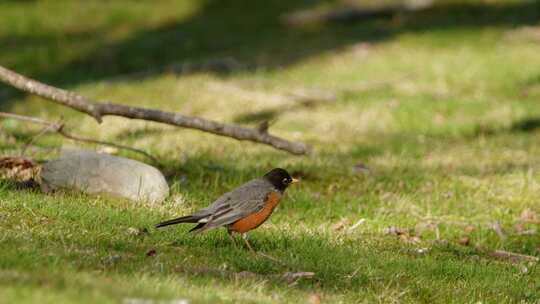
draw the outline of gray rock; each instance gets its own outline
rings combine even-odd
[[[136,201],[145,201],[153,203],[158,203],[164,200],[169,194],[169,187],[162,173],[152,166],[130,159],[78,149],[64,150],[61,157],[44,164],[41,171],[41,182],[42,190],[46,192],[57,189],[69,189],[81,191],[85,193],[127,198]]]

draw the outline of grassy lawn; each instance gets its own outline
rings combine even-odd
[[[442,1],[429,10],[386,18],[372,18],[352,23],[286,27],[278,17],[287,12],[335,6],[335,1],[171,1],[0,1],[0,64],[37,79],[99,99],[170,110],[253,127],[266,118],[274,121],[269,131],[284,138],[308,142],[315,150],[310,156],[295,156],[263,146],[158,124],[107,117],[101,125],[86,116],[0,85],[0,109],[54,120],[62,116],[72,132],[141,148],[159,158],[171,188],[171,196],[159,207],[73,193],[42,194],[37,190],[21,189],[7,181],[0,182],[0,303],[174,303],[182,298],[194,303],[238,302],[255,303],[389,303],[540,303],[540,267],[538,263],[514,262],[491,255],[494,249],[540,257],[540,103],[540,3],[532,1]],[[201,235],[186,234],[190,225],[154,230],[154,223],[204,207],[222,193],[279,165],[303,180],[292,187],[271,219],[249,236],[255,248],[284,262],[279,264],[232,245],[224,229]],[[9,120],[0,121],[0,154],[15,155],[40,128]],[[27,156],[42,161],[56,157],[65,140],[52,134],[40,137],[27,151]],[[283,279],[284,272],[314,271],[315,276],[294,281]],[[290,96],[298,93],[332,98],[308,104]],[[139,155],[119,150],[119,155],[146,161]],[[207,62],[229,62],[218,69]]]

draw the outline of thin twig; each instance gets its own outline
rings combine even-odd
[[[49,125],[45,125],[40,131],[39,133],[33,136],[32,137],[23,147],[21,150],[20,155],[21,156],[23,156],[28,148],[40,137],[44,135],[45,133],[49,132],[52,128],[53,127]]]
[[[102,117],[108,115],[119,116],[134,119],[138,119],[151,121],[200,130],[222,136],[230,137],[239,140],[246,140],[268,145],[294,154],[307,154],[310,149],[306,144],[299,142],[293,142],[271,135],[266,132],[260,132],[256,129],[242,127],[237,125],[222,123],[198,117],[184,115],[179,113],[167,112],[155,109],[129,106],[125,105],[106,102],[99,102],[88,98],[73,92],[54,87],[26,77],[15,72],[0,66],[0,81],[21,90],[44,98],[61,105],[66,106],[94,117],[98,122],[102,122]]]
[[[506,259],[515,262],[539,262],[540,258],[533,256],[527,255],[511,252],[500,250],[496,250],[494,251],[489,253],[489,255],[497,258]]]
[[[152,160],[154,163],[158,164],[159,160],[148,153],[142,150],[135,148],[119,144],[91,139],[77,136],[65,132],[63,128],[61,128],[58,132],[58,133],[67,138],[76,141],[91,143],[113,147],[121,149],[127,150],[141,154]]]
[[[65,131],[65,125],[62,123],[58,123],[52,122],[45,120],[39,118],[4,112],[0,112],[0,117],[5,118],[9,118],[24,121],[42,125],[46,127],[37,135],[33,139],[39,136],[46,131],[53,131],[57,133],[66,138],[76,141],[91,143],[101,145],[108,146],[131,151],[144,155],[155,163],[159,163],[158,159],[154,157],[148,153],[142,150],[135,148],[119,144],[91,139],[78,136],[72,134]],[[29,145],[30,143],[26,144]]]
[[[282,266],[287,268],[292,269],[292,266],[287,264],[287,263],[281,261],[274,257],[264,253],[260,252],[256,252],[254,253],[262,257],[270,260],[276,263],[281,265]]]

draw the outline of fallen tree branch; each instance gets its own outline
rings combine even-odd
[[[306,144],[299,142],[293,142],[271,135],[266,132],[260,132],[256,129],[246,128],[237,125],[220,123],[198,117],[188,116],[179,113],[167,112],[149,108],[135,107],[125,105],[106,102],[98,102],[75,93],[48,85],[26,77],[15,72],[0,66],[0,81],[26,92],[40,96],[61,105],[66,106],[87,114],[95,118],[98,122],[102,122],[102,117],[108,115],[119,116],[134,119],[138,119],[151,121],[200,130],[218,135],[234,138],[240,140],[246,140],[269,145],[281,150],[287,151],[294,154],[304,154],[308,153],[310,149]]]
[[[53,131],[57,133],[66,138],[76,141],[91,143],[96,144],[113,147],[121,149],[127,150],[141,154],[152,160],[155,163],[160,163],[157,159],[148,153],[142,150],[127,146],[113,143],[109,142],[102,141],[81,137],[68,133],[65,129],[65,125],[62,123],[58,123],[52,122],[38,118],[27,116],[4,112],[0,112],[0,118],[9,118],[18,120],[25,121],[36,124],[44,125],[46,128],[42,129],[38,135],[41,135],[45,132],[49,131]]]
[[[197,268],[182,266],[178,266],[174,268],[175,272],[188,274],[205,275],[216,276],[230,278],[238,280],[249,279],[271,279],[279,281],[284,281],[289,284],[293,284],[297,283],[300,279],[314,279],[316,274],[313,272],[308,272],[304,271],[294,272],[290,271],[282,273],[268,274],[264,274],[254,273],[249,271],[233,272],[233,271],[214,268],[203,267]]]
[[[494,251],[489,253],[490,256],[502,259],[505,259],[514,262],[539,262],[540,258],[533,256],[527,255],[511,252],[500,250],[496,250]]]
[[[353,5],[327,10],[304,10],[285,14],[281,16],[281,23],[290,26],[303,26],[320,23],[349,23],[368,19],[381,18],[390,18],[397,15],[405,13],[415,13],[430,8],[433,4],[434,0],[419,0],[417,1],[407,1],[401,3],[376,7],[361,7],[357,5]]]

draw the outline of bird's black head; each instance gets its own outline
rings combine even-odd
[[[292,178],[286,170],[279,168],[275,168],[269,172],[264,175],[264,178],[270,182],[275,188],[281,191],[283,191],[291,184],[292,184],[299,181],[293,178]]]

